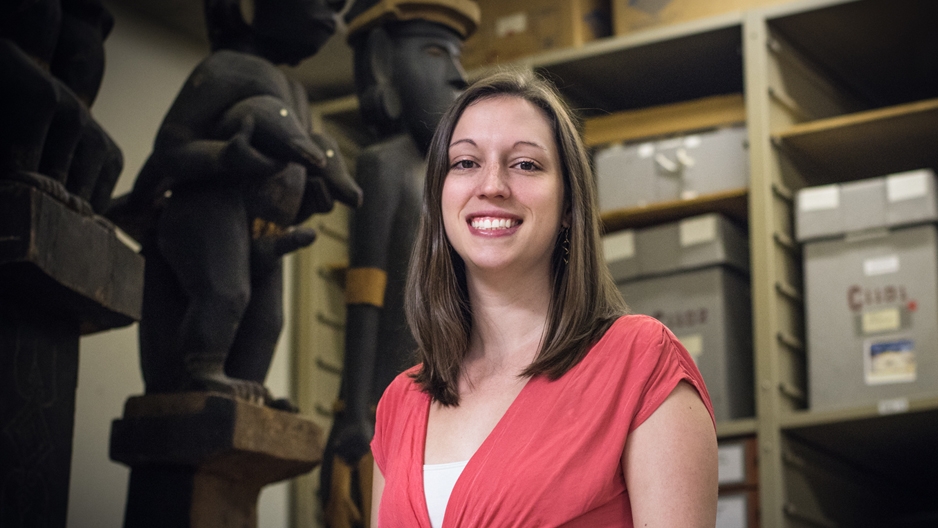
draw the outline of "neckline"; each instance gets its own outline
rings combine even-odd
[[[460,483],[465,480],[467,474],[471,475],[482,462],[488,452],[492,451],[499,438],[504,434],[504,429],[510,427],[510,423],[506,419],[514,410],[535,381],[535,376],[527,379],[521,389],[496,424],[476,450],[465,463],[464,468],[454,484],[446,508],[447,512],[453,503],[453,498],[458,496],[457,491],[460,487]],[[416,465],[420,474],[421,491],[420,496],[423,503],[423,509],[426,515],[427,526],[430,526],[429,511],[426,501],[426,492],[423,471],[428,466],[425,462],[427,436],[430,410],[432,405],[432,398],[425,394],[425,410],[422,422],[421,441],[415,443],[420,451],[419,455],[420,465]],[[428,465],[432,468],[439,465],[458,464],[462,462],[447,463]],[[444,513],[444,527],[447,517]]]

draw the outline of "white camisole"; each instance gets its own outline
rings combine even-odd
[[[465,461],[439,464],[427,464],[423,465],[424,486],[425,496],[432,528],[441,528],[444,515],[448,501],[457,480],[469,461]]]

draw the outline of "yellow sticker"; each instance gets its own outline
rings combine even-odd
[[[886,309],[868,312],[862,314],[862,330],[864,334],[870,334],[898,330],[901,326],[901,314],[899,308],[890,308]]]

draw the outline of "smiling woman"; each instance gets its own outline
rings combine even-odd
[[[529,73],[501,73],[471,85],[443,117],[430,145],[422,218],[408,278],[407,314],[421,363],[398,377],[380,400],[372,449],[375,459],[373,520],[383,528],[398,526],[672,526],[701,527],[714,525],[717,495],[715,430],[709,395],[689,354],[662,324],[645,316],[624,316],[625,307],[600,256],[596,197],[586,152],[572,116],[551,85]]]
[[[500,282],[521,280],[549,282],[550,257],[561,226],[569,227],[569,220],[563,220],[564,194],[559,158],[547,115],[523,98],[504,96],[481,100],[467,108],[454,131],[449,150],[449,170],[443,186],[441,203],[446,236],[456,252],[477,279],[488,277],[488,287],[501,288]]]

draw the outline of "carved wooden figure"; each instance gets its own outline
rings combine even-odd
[[[0,527],[66,526],[80,335],[131,324],[141,313],[143,259],[117,239],[113,225],[94,213],[104,211],[122,167],[122,153],[92,117],[89,108],[96,96],[104,72],[104,41],[114,21],[98,0],[13,0],[0,3],[0,174],[0,432]]]
[[[427,149],[439,118],[466,85],[465,75],[459,61],[462,40],[475,29],[479,10],[473,2],[430,1],[408,2],[409,16],[394,8],[399,2],[356,2],[348,12],[350,42],[354,48],[356,87],[363,119],[381,138],[363,150],[357,161],[356,179],[365,194],[363,205],[353,215],[350,239],[350,266],[346,278],[347,313],[344,370],[338,409],[325,454],[321,488],[326,501],[327,521],[333,527],[351,526],[356,519],[367,518],[369,478],[356,475],[364,487],[354,500],[350,485],[356,467],[366,476],[370,470],[369,444],[375,427],[373,410],[384,389],[401,370],[411,365],[415,345],[405,322],[403,303],[407,269],[420,215]]]
[[[205,390],[224,392],[244,399],[291,407],[288,401],[273,402],[263,385],[282,325],[282,255],[314,242],[315,232],[299,225],[311,215],[331,210],[336,200],[356,208],[362,193],[348,174],[334,140],[310,131],[308,102],[302,86],[287,77],[274,63],[294,64],[317,51],[334,31],[333,12],[324,0],[256,0],[253,24],[245,23],[238,0],[206,0],[206,16],[214,52],[193,70],[160,127],[152,152],[129,194],[119,199],[108,214],[141,240],[147,262],[143,316],[140,327],[141,362],[147,393]]]

